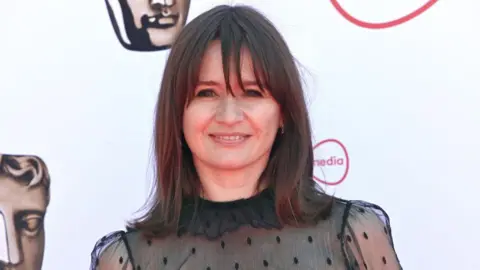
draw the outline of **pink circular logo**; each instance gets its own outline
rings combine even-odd
[[[427,0],[423,5],[411,12],[405,15],[395,19],[389,21],[381,22],[370,22],[362,20],[349,13],[338,0],[330,0],[333,6],[341,16],[351,23],[358,26],[363,28],[376,29],[381,29],[394,27],[400,25],[409,21],[420,15],[426,11],[439,1],[437,0]]]
[[[349,156],[345,145],[336,139],[327,139],[317,143],[313,146],[314,154],[314,180],[320,183],[332,186],[342,183],[346,178],[349,172],[350,164]]]

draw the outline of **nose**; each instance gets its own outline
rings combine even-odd
[[[229,95],[220,101],[216,109],[215,120],[220,123],[231,125],[235,124],[244,120],[244,113],[239,105],[237,100],[233,97]]]
[[[0,264],[12,265],[16,265],[20,263],[22,259],[22,255],[16,228],[14,223],[14,219],[5,218],[5,216],[0,213]]]
[[[150,0],[150,7],[151,5],[152,9],[161,10],[166,8],[170,8],[174,6],[176,4],[176,0]]]

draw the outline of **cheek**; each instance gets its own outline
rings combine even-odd
[[[188,1],[177,1],[177,3],[174,7],[174,11],[176,12],[185,19],[185,17],[189,14],[186,14],[188,3]]]
[[[134,22],[137,27],[137,28],[141,28],[141,19],[142,15],[146,14],[148,9],[148,7],[146,7],[144,3],[139,3],[138,1],[134,1],[130,0],[128,1],[127,2],[129,7],[132,13],[134,18]]]
[[[201,136],[206,129],[212,118],[212,114],[210,110],[204,106],[194,105],[196,104],[190,104],[189,108],[186,108],[184,112],[183,123],[183,130],[185,137],[186,141],[192,140]]]
[[[267,102],[267,103],[256,105],[258,106],[253,106],[249,113],[249,117],[252,121],[257,132],[264,135],[271,134],[276,134],[280,122],[281,116],[279,106],[273,102]]]

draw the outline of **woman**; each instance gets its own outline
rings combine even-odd
[[[401,269],[393,245],[388,217],[380,207],[365,202],[340,200],[321,193],[313,180],[313,153],[309,120],[300,77],[294,59],[281,35],[267,19],[252,8],[241,6],[219,6],[197,17],[181,32],[172,48],[166,65],[157,105],[155,144],[157,185],[146,213],[143,217],[130,223],[126,231],[114,232],[98,241],[92,253],[92,269],[102,270],[123,269],[213,269],[393,269]]]

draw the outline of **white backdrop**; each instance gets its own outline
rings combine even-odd
[[[350,166],[345,181],[335,186],[326,186],[327,191],[348,199],[361,199],[380,204],[390,215],[397,252],[405,269],[480,269],[477,252],[480,237],[475,231],[480,218],[477,196],[480,188],[476,166],[480,159],[480,68],[479,2],[470,0],[440,1],[424,13],[410,21],[392,28],[373,30],[359,27],[349,22],[337,12],[330,1],[304,0],[251,0],[234,2],[251,4],[267,14],[281,30],[303,68],[315,136],[313,144],[328,139],[338,140],[347,148]],[[46,250],[43,270],[82,270],[88,268],[91,250],[95,241],[104,234],[122,228],[124,223],[144,202],[150,182],[150,159],[154,104],[168,51],[147,53],[127,51],[119,45],[113,32],[103,0],[78,1],[45,0],[41,1],[3,1],[0,6],[0,152],[14,154],[34,154],[43,158],[49,167],[52,180],[52,198],[46,219]],[[356,18],[372,22],[392,21],[423,5],[427,0],[383,1],[379,0],[338,0]],[[346,157],[339,145],[332,141],[316,149],[317,160],[345,160],[335,165],[320,162],[328,182],[336,182],[345,173]],[[188,21],[214,5],[235,1],[209,0],[192,0]]]

